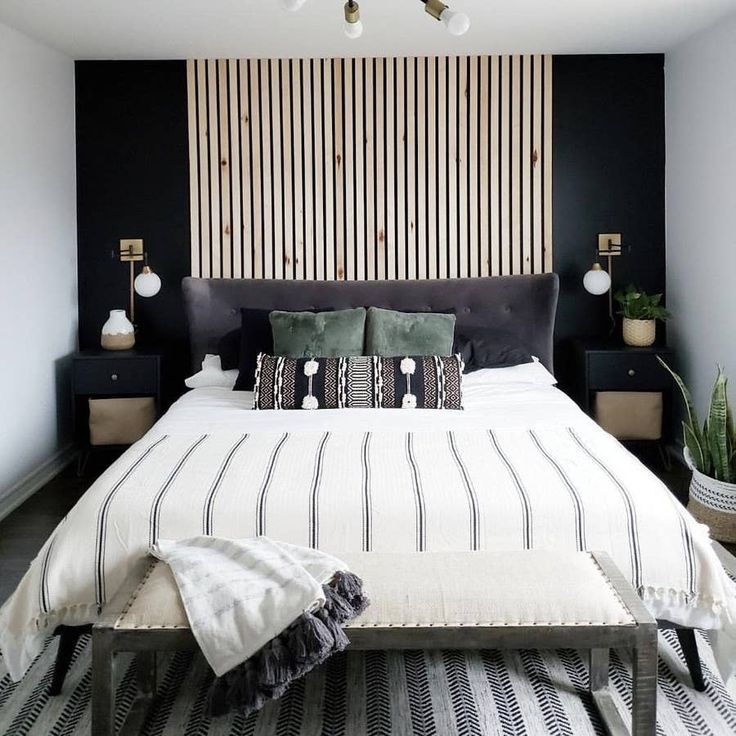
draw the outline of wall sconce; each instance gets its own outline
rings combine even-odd
[[[145,299],[154,296],[161,290],[161,281],[148,264],[147,255],[144,250],[143,239],[125,239],[120,241],[120,249],[119,256],[121,262],[128,262],[130,266],[129,306],[131,323],[135,318],[135,292]],[[135,262],[143,261],[144,265],[140,274],[135,277]]]
[[[613,314],[613,294],[611,289],[612,281],[612,258],[622,255],[622,238],[620,233],[598,234],[598,241],[597,256],[607,258],[607,271],[603,270],[599,262],[595,262],[583,278],[583,286],[590,294],[601,295],[608,292],[609,312],[609,317],[614,325],[616,323]]]

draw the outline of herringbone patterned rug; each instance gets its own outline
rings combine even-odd
[[[270,703],[258,714],[209,720],[204,705],[212,676],[202,658],[183,653],[161,658],[159,696],[142,733],[148,736],[303,736],[415,735],[496,734],[515,736],[530,734],[572,736],[604,733],[587,692],[587,664],[574,649],[543,652],[528,650],[516,652],[480,651],[351,652],[339,655],[294,685],[281,700]],[[90,734],[90,648],[87,636],[80,642],[62,696],[51,698],[46,694],[57,645],[50,643],[21,684],[13,685],[8,677],[0,678],[0,734],[11,736]],[[736,733],[736,703],[715,673],[712,654],[705,638],[698,636],[705,661],[709,688],[703,694],[693,691],[673,632],[662,632],[658,703],[659,735],[725,736]],[[118,720],[122,720],[135,695],[135,664],[128,655],[119,657]],[[612,691],[620,705],[630,706],[630,677],[627,656],[614,654],[611,666]]]

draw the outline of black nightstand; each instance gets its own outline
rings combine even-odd
[[[154,351],[135,349],[124,351],[110,351],[99,349],[78,351],[73,358],[72,379],[74,430],[77,441],[85,450],[80,457],[79,471],[82,470],[90,449],[88,426],[88,399],[113,398],[153,397],[157,416],[161,413],[161,355]]]
[[[656,358],[660,357],[671,365],[673,352],[663,344],[642,348],[631,347],[619,342],[596,340],[575,340],[574,345],[574,374],[573,397],[584,411],[593,417],[594,411],[593,395],[598,391],[659,392],[663,393],[662,430],[662,439],[659,446],[667,442],[671,413],[671,395],[673,383],[670,376]]]

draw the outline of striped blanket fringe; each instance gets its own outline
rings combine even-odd
[[[361,579],[353,573],[338,570],[328,585],[322,585],[326,603],[314,612],[306,611],[279,635],[272,639],[250,658],[214,681],[208,697],[208,710],[212,716],[224,715],[234,710],[246,715],[259,710],[270,700],[281,697],[292,682],[302,677],[336,653],[344,650],[350,643],[341,625],[356,617],[368,607],[369,601],[363,592]]]

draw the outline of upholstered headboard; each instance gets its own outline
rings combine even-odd
[[[363,306],[373,306],[411,311],[429,311],[454,310],[458,327],[492,325],[514,334],[552,371],[553,332],[559,287],[557,274],[491,277],[431,280],[353,281],[312,281],[184,278],[182,284],[189,326],[192,367],[198,369],[206,352],[216,352],[218,338],[240,326],[240,307],[293,310],[329,308],[339,309]]]

